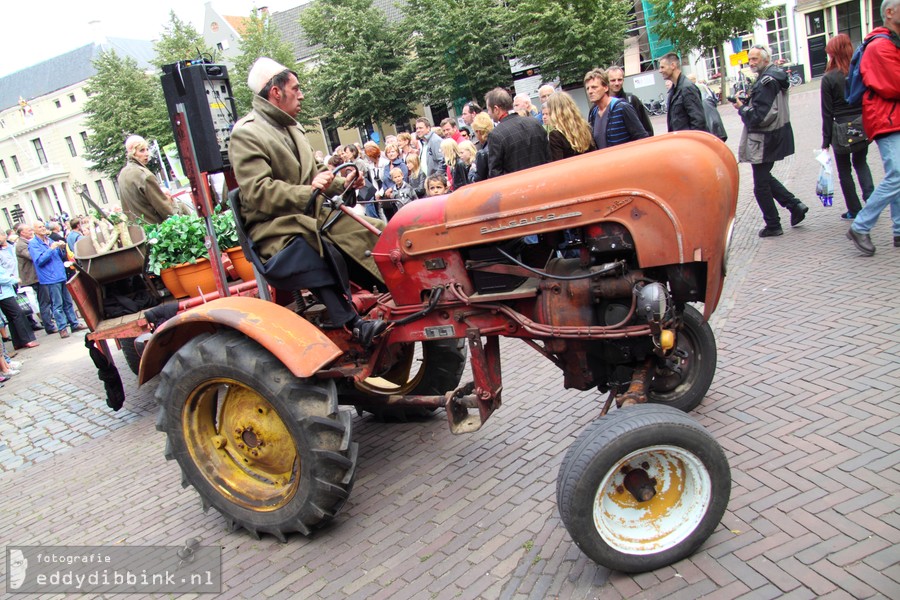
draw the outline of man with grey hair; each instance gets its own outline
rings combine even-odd
[[[863,127],[869,139],[873,139],[878,146],[884,167],[884,177],[855,218],[846,235],[864,256],[872,256],[876,251],[870,237],[870,232],[884,209],[890,204],[893,226],[893,247],[900,247],[900,120],[897,115],[900,111],[900,28],[900,0],[883,0],[881,10],[884,26],[875,29],[866,38],[869,42],[860,62],[860,73],[868,91],[863,94]]]
[[[755,45],[748,51],[748,60],[751,70],[758,75],[749,92],[749,97],[737,97],[733,104],[744,124],[744,128],[739,149],[739,161],[751,163],[754,181],[754,195],[763,215],[765,227],[758,232],[760,237],[781,236],[783,232],[775,200],[790,212],[791,227],[800,225],[809,209],[799,199],[785,188],[771,173],[774,163],[794,153],[794,141],[789,112],[788,97],[789,82],[785,72],[770,63],[770,53],[765,46]]]
[[[538,113],[532,103],[529,95],[524,93],[515,94],[513,101],[513,110],[522,116],[530,116],[536,118]]]
[[[554,86],[549,84],[543,84],[538,90],[539,99],[542,107],[544,107],[551,96],[557,92]],[[540,123],[544,125],[543,116],[543,112],[538,112],[537,118]]]
[[[625,76],[624,69],[619,66],[613,65],[606,69],[609,85],[609,96],[623,100],[627,102],[635,109],[641,124],[649,136],[653,136],[654,133],[649,113],[646,107],[640,99],[635,95],[624,92],[623,88]]]

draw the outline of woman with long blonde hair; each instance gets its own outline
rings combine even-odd
[[[478,112],[475,117],[472,124],[476,136],[482,147],[477,150],[475,161],[471,170],[470,168],[470,177],[472,182],[486,180],[488,175],[488,152],[489,136],[494,127],[492,120],[485,112]]]
[[[448,137],[441,142],[441,151],[443,155],[446,166],[447,176],[447,180],[451,191],[456,190],[468,183],[468,167],[461,157],[458,144],[453,139]]]
[[[552,126],[549,137],[550,160],[555,161],[579,155],[596,149],[590,126],[581,114],[571,96],[563,91],[550,96],[547,101],[549,115]]]

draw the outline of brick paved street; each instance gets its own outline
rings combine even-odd
[[[838,195],[832,208],[823,208],[813,193],[817,171],[812,150],[820,145],[819,90],[802,87],[791,99],[798,153],[775,167],[776,176],[812,208],[804,224],[779,238],[761,240],[755,235],[763,222],[754,201],[749,167],[741,165],[741,196],[725,294],[713,321],[719,345],[718,371],[710,393],[694,416],[723,444],[731,464],[734,490],[722,524],[697,554],[673,566],[637,576],[611,573],[583,556],[563,529],[555,503],[556,476],[565,450],[600,409],[597,393],[565,391],[557,369],[523,344],[504,340],[504,405],[478,433],[451,435],[442,416],[423,423],[383,424],[355,416],[353,433],[360,446],[358,478],[350,499],[335,523],[309,539],[295,534],[284,545],[269,536],[256,541],[244,532],[229,534],[219,513],[203,513],[193,488],[181,489],[179,467],[163,459],[164,435],[155,431],[155,381],[136,391],[134,377],[119,360],[129,398],[124,409],[114,414],[105,407],[100,382],[79,338],[40,337],[41,347],[20,353],[24,371],[0,389],[0,491],[4,499],[0,520],[1,545],[176,545],[191,537],[223,547],[224,598],[702,598],[900,598],[900,393],[900,249],[892,248],[889,216],[884,214],[871,236],[878,249],[874,258],[862,258],[844,237],[843,200]],[[735,150],[741,129],[730,105],[720,108]],[[882,177],[881,161],[874,145],[868,158],[877,182]],[[656,119],[657,133],[665,129],[664,120]]]

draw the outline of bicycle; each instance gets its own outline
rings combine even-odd
[[[794,73],[792,69],[787,66],[784,70],[788,77],[789,81],[789,87],[793,87],[801,85],[803,83],[803,79],[801,75],[797,73]]]

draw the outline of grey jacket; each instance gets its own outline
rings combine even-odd
[[[778,161],[794,153],[794,141],[790,118],[788,96],[789,83],[786,75],[780,68],[770,65],[758,78],[751,88],[748,104],[741,107],[739,113],[744,125],[739,151],[739,161],[754,164]]]

